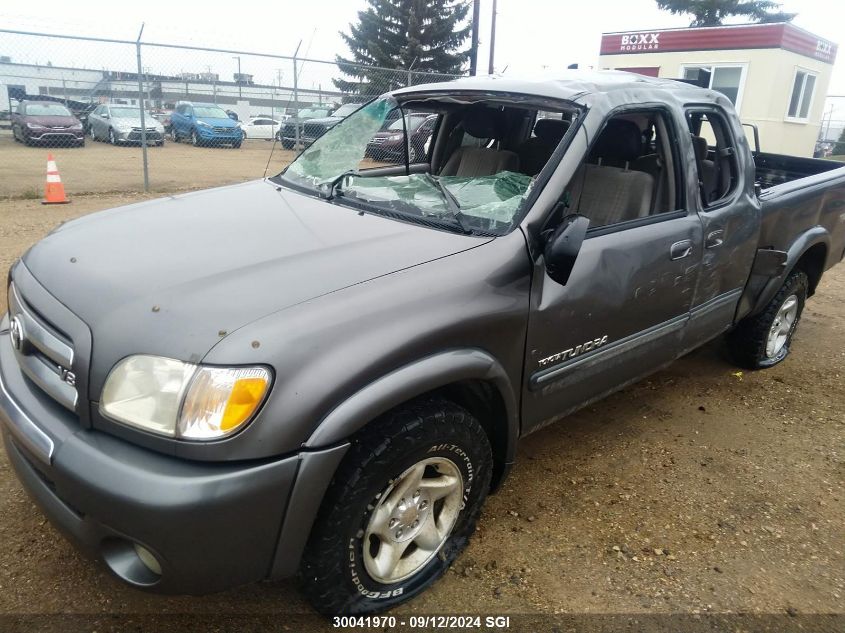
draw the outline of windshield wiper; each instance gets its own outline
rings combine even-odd
[[[429,173],[423,173],[425,179],[440,192],[446,202],[450,214],[462,231],[467,234],[471,234],[473,231],[466,224],[464,220],[464,215],[460,209],[460,205],[456,198],[443,184],[440,180]]]

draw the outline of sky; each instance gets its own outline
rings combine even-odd
[[[106,5],[85,0],[39,0],[36,10],[27,11],[24,3],[8,3],[0,12],[1,28],[128,39],[135,40],[142,22],[146,24],[143,40],[292,55],[301,39],[300,55],[330,60],[338,53],[347,53],[338,31],[346,29],[366,0],[282,0],[274,3],[252,2],[239,7],[230,3],[201,3],[147,0]],[[596,66],[602,32],[689,26],[689,18],[658,10],[655,0],[498,0],[495,70],[506,74],[553,72],[576,62],[582,67]],[[793,24],[834,42],[842,38],[841,24],[845,24],[845,3],[841,0],[784,0],[782,10],[799,13]],[[482,0],[481,38],[478,69],[485,72],[488,66],[490,21],[492,0]],[[841,49],[828,93],[845,96],[845,50]],[[836,101],[841,118],[845,118],[845,98]],[[15,54],[3,49],[3,34],[0,34],[0,55]],[[213,63],[236,65],[229,56]],[[180,62],[172,58],[169,63],[175,66]]]

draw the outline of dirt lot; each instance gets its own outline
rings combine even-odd
[[[806,309],[792,354],[785,363],[765,372],[738,372],[725,358],[720,341],[707,346],[647,380],[523,441],[517,464],[503,490],[489,500],[474,541],[445,578],[419,599],[397,611],[399,615],[424,613],[537,614],[648,614],[767,613],[795,615],[845,612],[845,264],[829,272]],[[207,630],[236,630],[246,616],[279,630],[305,630],[319,625],[295,617],[310,611],[292,582],[258,584],[207,597],[164,597],[142,593],[118,583],[100,566],[84,559],[49,525],[22,490],[2,455],[0,469],[0,614],[65,614],[57,620],[22,617],[19,631],[36,621],[68,631],[74,621],[81,630],[106,630],[118,621],[120,630],[184,630],[201,621]],[[133,200],[138,196],[85,196],[64,207],[44,207],[32,200],[0,202],[0,266],[4,271],[14,258],[61,220]],[[81,151],[131,155],[138,150],[95,146]],[[197,149],[169,146],[162,153],[197,155]],[[0,173],[9,167],[0,153]],[[236,156],[235,150],[206,150]]]
[[[136,192],[143,191],[143,174],[142,151],[138,145],[115,146],[86,139],[85,148],[69,148],[34,146],[30,147],[14,142],[10,132],[4,129],[0,134],[0,198],[40,198],[44,188],[47,155],[51,152],[56,160],[68,196],[92,193]],[[267,166],[273,142],[249,139],[238,149],[223,147],[194,147],[186,142],[174,143],[166,140],[164,147],[148,147],[149,178],[151,191],[160,193],[202,188],[245,181],[262,177]],[[276,145],[268,173],[277,173],[292,160],[295,154]]]

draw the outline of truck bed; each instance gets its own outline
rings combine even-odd
[[[762,248],[773,248],[779,250],[789,250],[793,237],[809,231],[823,231],[827,233],[827,251],[823,269],[828,268],[841,260],[845,252],[845,163],[820,159],[802,158],[774,154],[758,153],[755,157],[757,182],[762,188],[759,197],[762,208],[760,243]]]
[[[759,152],[755,155],[756,175],[756,181],[764,190],[774,186],[794,181],[806,177],[828,172],[845,167],[845,163],[821,159],[796,157],[792,156]]]

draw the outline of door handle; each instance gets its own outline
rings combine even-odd
[[[724,229],[717,229],[707,234],[705,241],[705,248],[709,249],[718,247],[722,245],[723,241],[724,233]]]
[[[671,245],[670,252],[671,260],[678,260],[686,257],[692,254],[693,250],[693,245],[692,240],[682,240]]]

